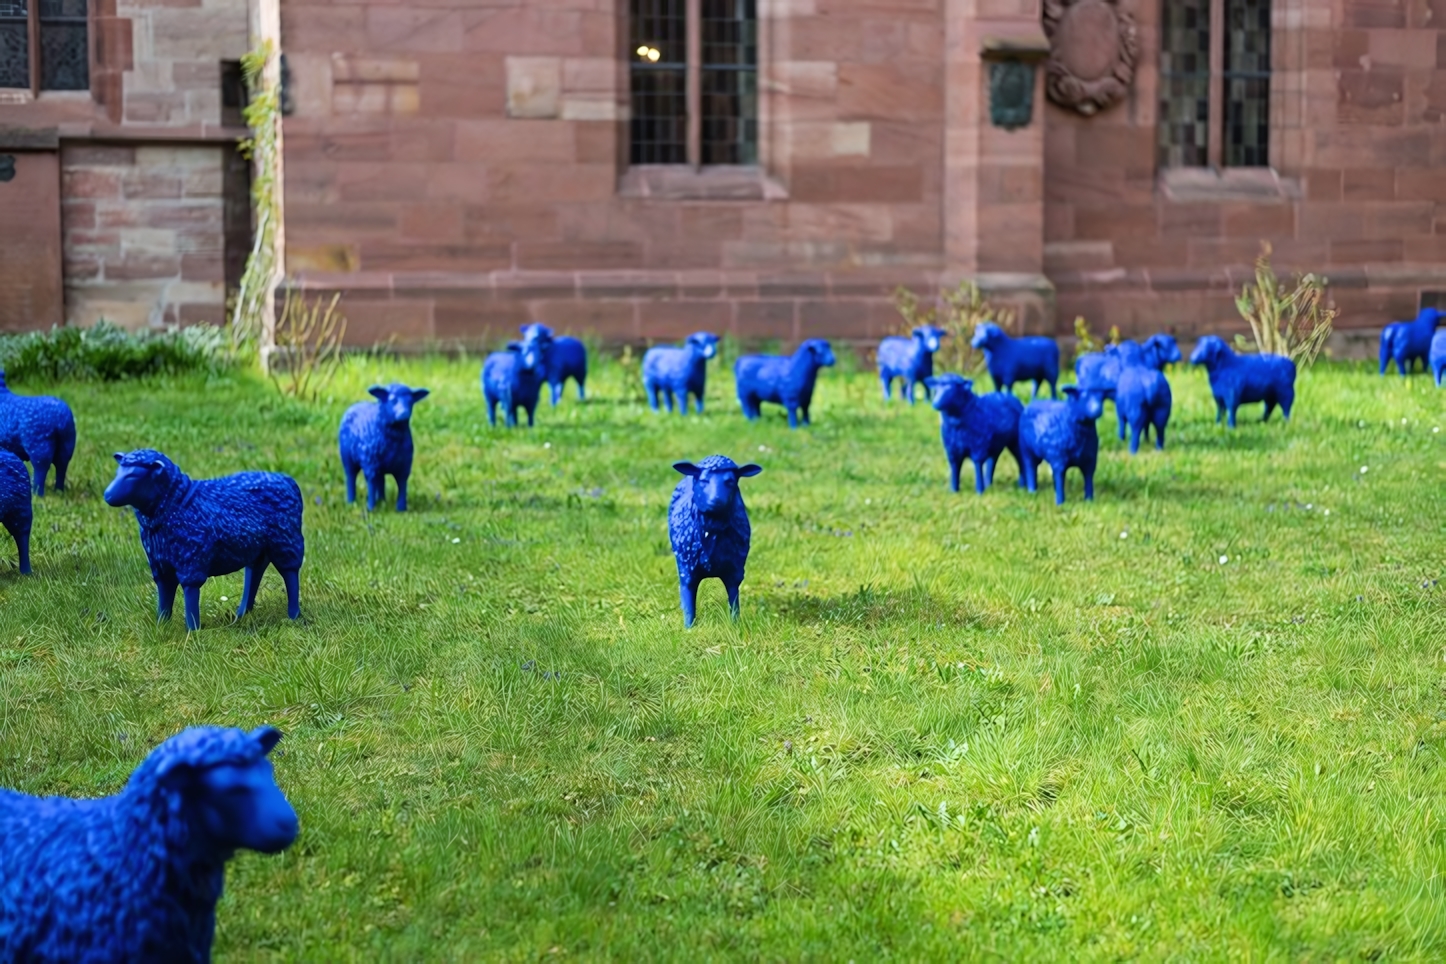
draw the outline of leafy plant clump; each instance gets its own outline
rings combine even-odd
[[[1321,351],[1332,330],[1338,310],[1327,305],[1326,292],[1327,280],[1312,273],[1297,277],[1289,289],[1279,281],[1271,265],[1272,246],[1262,241],[1261,252],[1255,263],[1255,283],[1246,283],[1236,301],[1237,311],[1249,323],[1259,352],[1289,357],[1301,367],[1309,367]]]
[[[0,366],[11,383],[33,379],[115,381],[165,374],[220,370],[230,366],[229,339],[224,329],[209,325],[170,328],[157,332],[131,332],[103,319],[93,327],[54,327],[50,331],[0,336]]]
[[[923,325],[935,325],[948,332],[949,338],[944,341],[938,354],[943,370],[959,372],[975,372],[983,369],[983,354],[972,347],[971,342],[977,325],[990,321],[1011,332],[1015,327],[1017,319],[1012,309],[993,305],[975,281],[963,280],[952,290],[942,289],[933,305],[922,304],[914,292],[901,286],[895,290],[895,306],[903,320],[902,333],[906,335],[914,328]]]
[[[271,378],[282,393],[304,401],[313,401],[335,375],[342,358],[342,346],[347,324],[346,317],[336,310],[341,293],[335,293],[329,301],[319,297],[311,302],[301,290],[287,287],[282,310],[276,322],[275,337],[276,364],[271,365]]]

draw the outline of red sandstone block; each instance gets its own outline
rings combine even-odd
[[[837,106],[841,115],[853,119],[885,118],[894,121],[912,121],[938,120],[943,114],[942,86],[938,82],[937,71],[922,69],[922,65],[911,67],[904,63],[878,65],[842,62],[838,66]]]
[[[580,164],[619,164],[623,147],[621,135],[622,128],[617,123],[596,121],[579,122],[571,123],[574,137],[574,159]]]
[[[1159,205],[1159,233],[1162,238],[1186,237],[1191,238],[1220,236],[1224,232],[1223,206],[1217,203],[1174,203],[1163,200]]]
[[[184,281],[225,282],[225,269],[224,258],[218,250],[215,254],[205,253],[184,254],[181,258],[181,276]]]
[[[1301,237],[1358,238],[1363,235],[1365,206],[1359,203],[1347,204],[1321,204],[1302,204],[1298,218],[1298,228]]]
[[[879,317],[868,302],[854,300],[812,300],[800,302],[798,309],[799,329],[797,337],[801,340],[811,338],[829,338],[843,340],[864,340],[880,337],[883,333],[879,326]],[[897,313],[893,312],[890,331],[901,326]]]
[[[405,201],[420,201],[426,198],[428,178],[416,176],[412,165],[383,163],[357,162],[338,167],[335,183],[338,201],[372,203]]]
[[[225,305],[220,302],[215,303],[182,303],[176,307],[176,315],[178,323],[183,326],[199,324],[210,324],[214,325],[224,323],[226,316]]]
[[[91,167],[80,168],[67,166],[62,175],[62,193],[65,198],[119,199],[122,195],[121,182],[121,170]]]
[[[119,261],[110,261],[105,264],[106,279],[118,281],[158,279],[172,279],[178,277],[181,271],[181,256],[171,254],[163,255],[138,252],[129,252]]]
[[[1382,239],[1378,240],[1362,240],[1332,241],[1330,248],[1332,262],[1339,264],[1358,264],[1370,262],[1398,262],[1403,260],[1403,244],[1401,240]]]
[[[1091,240],[1113,240],[1131,237],[1157,237],[1156,213],[1153,206],[1139,205],[1118,205],[1103,207],[1091,205],[1077,204],[1075,212],[1077,238]]]
[[[763,339],[780,339],[787,342],[795,338],[797,310],[797,303],[791,300],[776,300],[754,301],[734,301],[734,318],[730,330],[737,337],[747,343],[753,343]]]
[[[101,275],[102,259],[94,256],[71,254],[68,250],[63,257],[63,277],[67,285],[87,281],[99,280]]]
[[[1033,166],[1009,165],[999,165],[983,163],[978,170],[978,198],[981,204],[1011,204],[1042,200],[1043,173],[1041,168]]]
[[[560,120],[489,118],[456,122],[456,143],[455,158],[460,161],[523,165],[540,163],[562,165],[572,162],[576,154],[574,123]],[[605,162],[611,163],[610,155]]]
[[[577,11],[550,9],[526,5],[507,4],[505,9],[469,9],[462,12],[460,19],[461,29],[458,35],[462,51],[516,56],[535,55],[577,56],[595,52],[617,50],[615,36],[597,44],[592,32],[594,26]],[[594,47],[584,47],[587,42],[595,42]]]
[[[89,200],[76,200],[66,199],[62,201],[61,209],[62,229],[67,232],[78,229],[93,229],[97,227],[97,217],[96,202]]]
[[[1152,128],[1101,124],[1080,129],[1076,135],[1077,164],[1083,169],[1153,169],[1155,165],[1155,133]]]
[[[288,50],[299,52],[317,52],[328,54],[334,51],[365,51],[369,49],[366,22],[367,7],[362,5],[318,4],[300,4],[288,2],[281,4],[282,33]]]
[[[572,270],[641,268],[643,264],[642,246],[635,243],[574,241],[540,242],[523,241],[517,245],[517,264],[521,270]]]
[[[1428,200],[1438,202],[1446,202],[1446,170],[1431,168],[1401,168],[1396,171],[1396,195],[1402,200]]]
[[[1343,197],[1343,171],[1336,169],[1313,169],[1305,172],[1306,197],[1308,201],[1315,202],[1341,201]]]
[[[454,204],[465,210],[493,199],[492,183],[487,168],[478,163],[438,163],[427,166],[426,194],[427,200]]]
[[[363,241],[360,245],[360,264],[363,271],[410,272],[458,272],[479,273],[510,268],[512,263],[512,246],[505,242],[484,242],[457,244],[400,243],[392,241]]]
[[[1343,70],[1339,72],[1338,86],[1337,121],[1342,124],[1399,125],[1404,117],[1404,76],[1401,70],[1393,68],[1374,68],[1370,70]]]
[[[393,161],[429,164],[452,161],[454,154],[454,122],[447,120],[414,119],[394,119],[392,126],[390,156]]]
[[[800,166],[794,169],[791,185],[791,195],[795,200],[807,202],[916,202],[922,199],[922,173],[919,167],[861,167],[845,168]]]
[[[682,206],[679,212],[680,230],[684,237],[717,241],[740,239],[743,235],[743,214],[737,207],[721,205],[698,204]]]
[[[433,333],[436,338],[449,341],[458,340],[488,349],[501,347],[506,340],[516,338],[520,327],[532,320],[527,305],[521,301],[493,301],[488,292],[485,298],[480,294],[473,297],[456,296],[436,299],[433,309]]]
[[[1190,268],[1216,269],[1231,265],[1249,265],[1259,253],[1259,238],[1215,238],[1213,239],[1191,239],[1187,241],[1187,263]]]
[[[1350,27],[1375,28],[1390,28],[1406,26],[1406,5],[1404,0],[1343,0],[1343,24]]]
[[[613,166],[602,164],[587,165],[573,164],[527,164],[515,163],[488,167],[494,196],[512,199],[545,199],[552,203],[577,202],[610,200],[615,194],[616,180]]]
[[[1224,235],[1233,238],[1245,238],[1264,239],[1295,236],[1295,222],[1296,204],[1264,204],[1230,203],[1222,206]]]
[[[560,239],[557,208],[537,204],[515,203],[494,203],[463,206],[464,235],[468,240],[485,239],[514,239],[520,241],[542,241]]]
[[[456,204],[436,203],[402,206],[399,218],[399,230],[402,238],[407,240],[459,242],[463,240],[463,212]]]
[[[183,195],[181,178],[173,175],[148,171],[147,172],[133,171],[127,173],[122,182],[123,193],[127,200],[155,199],[180,199]]]
[[[1433,234],[1435,205],[1428,201],[1371,204],[1366,211],[1364,237],[1369,238],[1392,239]]]
[[[356,240],[369,236],[385,236],[397,230],[400,207],[394,204],[338,203],[321,204],[288,202],[286,209],[287,233],[289,241],[294,236],[298,240],[309,234],[320,240]]]
[[[578,334],[592,334],[609,341],[631,341],[648,334],[639,330],[636,303],[631,300],[605,300],[584,298],[578,299],[529,301],[527,305],[529,320],[542,322],[560,332],[570,332]],[[664,337],[664,333],[655,333],[651,337]]]
[[[102,69],[113,71],[126,71],[133,67],[133,44],[132,21],[128,18],[117,18],[113,16],[97,16],[94,21],[96,31],[95,52],[97,66]]]
[[[1353,70],[1361,70],[1369,59],[1368,55],[1370,35],[1368,31],[1359,29],[1337,30],[1329,34],[1332,40],[1332,55],[1330,65],[1336,69]]]
[[[498,300],[565,299],[578,297],[578,275],[571,271],[517,271],[506,275],[494,277],[495,296]]]
[[[1394,199],[1394,168],[1386,168],[1346,169],[1343,173],[1343,197],[1345,201],[1390,201]]]
[[[580,272],[576,275],[577,285],[577,295],[579,299],[621,300],[676,299],[678,295],[676,274],[670,271],[644,270],[611,270],[604,269]]]
[[[1108,242],[1112,247],[1114,265],[1130,268],[1181,268],[1189,263],[1189,237],[1179,236],[1164,239],[1147,236],[1125,237]]]
[[[67,168],[76,167],[127,167],[135,164],[135,148],[115,145],[81,144],[66,144],[62,152],[62,165]]]
[[[638,333],[643,338],[661,341],[679,340],[696,331],[705,330],[720,334],[729,330],[732,324],[732,305],[726,302],[712,301],[662,301],[644,300],[637,303]]]
[[[1314,160],[1323,167],[1422,167],[1433,166],[1433,142],[1437,138],[1428,130],[1417,128],[1388,128],[1360,129],[1348,127],[1335,130],[1317,131],[1314,136]]]
[[[432,302],[423,300],[364,300],[353,295],[343,295],[338,311],[347,319],[345,342],[351,345],[371,345],[383,343],[394,337],[400,340],[421,340],[433,336]]]

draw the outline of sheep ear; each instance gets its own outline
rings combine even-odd
[[[275,727],[267,725],[256,728],[250,733],[251,737],[257,741],[262,748],[263,754],[269,754],[283,736],[282,732]]]
[[[972,390],[973,384],[973,380],[965,378],[960,380],[962,387],[967,390]]]
[[[112,455],[118,464],[122,462],[124,458],[124,453],[117,452]]]
[[[427,397],[430,393],[429,389],[421,388],[416,388],[411,391],[413,403],[419,401]]]
[[[762,472],[762,467],[756,464],[750,463],[739,468],[737,473],[740,478],[745,478],[755,476]]]
[[[941,384],[938,378],[933,377],[929,377],[924,380],[925,386],[931,391],[936,390]]]
[[[509,341],[506,346],[506,350],[511,351],[521,351],[523,347],[521,342],[517,341]]]
[[[1077,399],[1081,396],[1078,387],[1072,385],[1063,387],[1061,390],[1065,396],[1071,399]]]
[[[673,464],[673,468],[680,473],[686,476],[693,477],[698,477],[701,473],[701,469],[692,462],[681,461]]]
[[[385,401],[388,397],[389,393],[387,389],[383,387],[373,385],[368,390],[369,394],[379,400]]]

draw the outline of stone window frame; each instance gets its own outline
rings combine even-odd
[[[685,0],[687,32],[686,76],[687,80],[687,162],[682,164],[634,164],[631,160],[631,109],[625,110],[620,128],[620,168],[617,191],[620,197],[660,200],[751,201],[787,199],[788,191],[779,181],[769,175],[771,109],[768,78],[770,71],[772,2],[758,0],[755,8],[757,116],[756,163],[735,165],[702,165],[702,144],[702,0]],[[631,47],[631,29],[625,25],[621,31],[624,90],[623,100],[631,105],[631,59],[638,55]]]
[[[1266,95],[1267,127],[1267,157],[1265,165],[1230,165],[1225,162],[1226,145],[1225,119],[1227,94],[1225,88],[1230,72],[1226,68],[1226,48],[1229,42],[1226,9],[1231,0],[1207,0],[1209,12],[1208,25],[1209,38],[1207,83],[1206,160],[1202,165],[1168,165],[1160,159],[1157,146],[1156,162],[1160,178],[1164,182],[1179,178],[1175,171],[1213,171],[1220,182],[1236,181],[1249,185],[1245,191],[1249,193],[1267,178],[1265,172],[1275,171],[1279,154],[1277,102],[1280,96],[1278,54],[1282,38],[1276,28],[1277,16],[1289,0],[1268,0],[1270,11],[1270,68],[1267,73],[1268,91]],[[1165,54],[1164,11],[1171,0],[1160,0],[1159,55]],[[1195,187],[1199,177],[1187,175],[1183,177]],[[1165,73],[1162,68],[1159,72],[1159,84],[1165,84]],[[1156,117],[1156,125],[1162,122],[1161,114]]]
[[[91,0],[86,0],[86,56],[87,86],[83,88],[48,88],[43,86],[40,32],[41,17],[39,0],[27,0],[26,7],[28,31],[26,36],[30,82],[27,87],[0,87],[0,103],[31,102],[42,96],[79,97],[93,99],[98,70],[97,45],[96,4]]]

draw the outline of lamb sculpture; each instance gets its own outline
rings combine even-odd
[[[810,424],[809,411],[819,368],[835,365],[835,359],[828,341],[811,339],[803,342],[791,357],[752,355],[739,357],[734,366],[737,396],[745,417],[751,421],[760,417],[762,401],[783,405],[787,411],[790,428]]]
[[[489,424],[495,427],[497,406],[502,406],[505,425],[510,428],[518,426],[517,412],[519,408],[526,412],[529,427],[533,426],[536,408],[544,375],[542,358],[537,343],[508,342],[506,350],[492,353],[485,359],[481,374],[481,384],[487,406]]]
[[[895,379],[902,381],[902,393],[911,406],[915,403],[915,385],[925,385],[926,393],[930,390],[925,382],[933,375],[933,355],[940,349],[940,340],[948,335],[947,331],[930,324],[913,328],[909,338],[892,336],[882,339],[877,350],[877,363],[885,402],[890,401],[892,384]]]
[[[1104,399],[1111,393],[1107,390],[1082,389],[1077,386],[1066,386],[1063,390],[1066,397],[1063,401],[1036,400],[1026,406],[1020,419],[1019,442],[1022,472],[1026,489],[1032,493],[1037,492],[1037,475],[1039,463],[1046,462],[1051,466],[1057,505],[1065,502],[1065,480],[1068,467],[1079,468],[1084,478],[1084,499],[1093,500],[1093,483],[1098,453],[1097,419],[1102,415]]]
[[[688,395],[692,395],[696,401],[696,409],[699,414],[703,413],[707,362],[716,355],[719,337],[709,332],[697,332],[688,336],[682,346],[656,346],[646,351],[642,363],[642,377],[652,410],[658,412],[660,397],[669,412],[673,412],[676,399],[679,414],[686,415],[688,411]]]
[[[116,795],[97,799],[34,797],[0,788],[0,960],[55,964],[70,962],[209,962],[227,861],[241,848],[276,855],[291,845],[299,834],[298,816],[275,781],[268,755],[281,738],[280,730],[265,725],[248,733],[238,728],[192,727],[168,739],[150,753]]]
[[[971,341],[972,347],[985,351],[986,365],[997,391],[1009,393],[1015,381],[1028,381],[1033,383],[1032,398],[1038,396],[1041,381],[1049,385],[1052,397],[1057,397],[1056,386],[1059,375],[1060,354],[1058,346],[1053,339],[1045,337],[1029,337],[1011,338],[995,323],[985,322],[977,326]]]
[[[214,479],[192,480],[163,454],[149,448],[115,454],[118,472],[104,493],[105,502],[114,507],[133,506],[158,595],[158,618],[170,618],[178,584],[183,592],[186,629],[200,629],[200,589],[208,578],[246,570],[237,614],[238,619],[253,607],[266,566],[275,566],[286,587],[289,618],[299,619],[299,573],[304,557],[301,490],[293,478],[279,473],[243,472]]]
[[[1442,312],[1433,307],[1421,308],[1414,320],[1407,322],[1394,322],[1385,326],[1380,337],[1379,373],[1385,376],[1390,362],[1394,361],[1400,375],[1404,377],[1409,373],[1413,362],[1420,361],[1424,367],[1429,364],[1428,358],[1435,331],[1442,317]]]
[[[1207,369],[1211,391],[1217,407],[1217,424],[1228,414],[1228,427],[1236,428],[1236,414],[1240,405],[1265,402],[1264,422],[1278,404],[1285,419],[1289,420],[1294,401],[1295,363],[1287,357],[1272,354],[1238,355],[1219,337],[1207,334],[1198,341],[1190,359],[1191,365],[1202,365]]]
[[[718,578],[724,583],[733,619],[739,616],[739,588],[744,579],[751,538],[750,522],[739,486],[739,479],[757,475],[763,470],[756,464],[739,465],[721,454],[703,459],[700,463],[678,462],[673,467],[685,476],[676,486],[669,506],[669,534],[679,573],[680,597],[686,627],[691,627],[695,619],[698,586],[704,578]]]
[[[395,510],[401,512],[407,509],[407,484],[411,471],[414,452],[410,423],[414,404],[429,396],[429,390],[394,383],[386,387],[373,386],[367,391],[376,399],[375,403],[363,402],[351,406],[343,416],[339,431],[339,448],[346,484],[346,502],[354,504],[356,497],[356,478],[359,471],[365,477],[367,488],[367,511],[372,511],[384,496],[386,475],[391,474],[399,487]]]
[[[1436,386],[1441,387],[1443,383],[1443,376],[1446,376],[1446,329],[1442,329],[1435,332],[1431,343],[1428,362]]]
[[[585,400],[585,384],[587,376],[587,354],[585,345],[578,339],[567,336],[555,336],[549,327],[540,323],[532,323],[521,328],[523,343],[536,346],[542,359],[546,382],[551,386],[551,405],[555,407],[561,399],[566,380],[571,377],[576,383],[579,400]]]
[[[52,463],[55,467],[55,490],[64,492],[67,472],[76,444],[76,426],[72,411],[62,399],[48,396],[20,396],[10,391],[6,383],[4,371],[0,369],[0,448],[7,449],[32,465],[34,491],[37,496],[44,497],[46,480]]]
[[[962,463],[967,458],[974,462],[976,492],[981,494],[992,484],[997,458],[1007,449],[1019,466],[1018,427],[1024,404],[1013,396],[1000,393],[977,395],[972,392],[972,381],[951,373],[930,378],[926,384],[933,394],[933,407],[941,413],[941,435],[950,470],[950,489],[959,492]]]
[[[32,527],[33,511],[30,479],[24,464],[19,457],[7,450],[0,449],[0,523],[15,541],[18,555],[18,568],[21,575],[30,574],[29,541]]]

